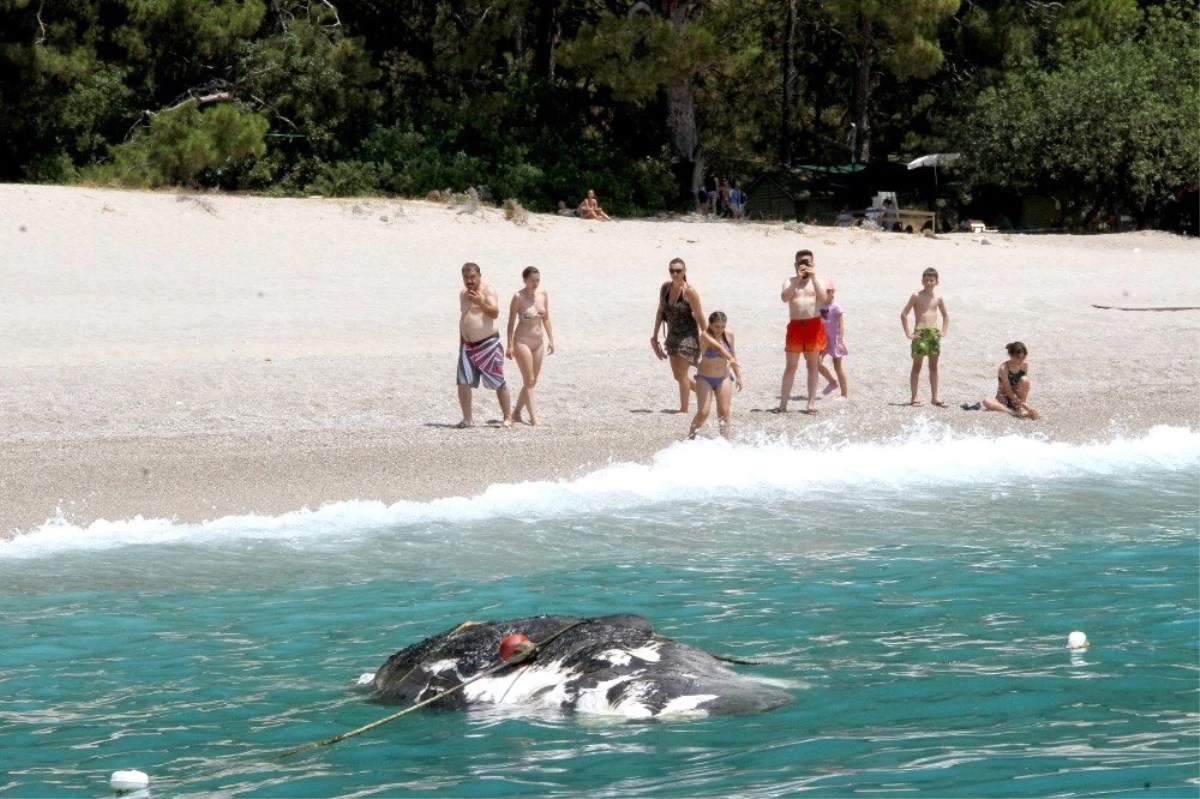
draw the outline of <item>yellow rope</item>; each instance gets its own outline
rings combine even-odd
[[[298,753],[323,746],[331,745],[346,739],[361,734],[434,702],[481,679],[514,664],[508,663],[501,663],[482,672],[458,685],[441,692],[430,698],[383,718],[377,720],[350,731],[333,736],[329,738],[303,745],[279,754],[275,757],[280,759],[292,756]]]

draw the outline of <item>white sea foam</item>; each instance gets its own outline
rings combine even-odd
[[[275,516],[243,515],[190,524],[161,519],[102,520],[80,527],[58,518],[0,543],[0,559],[38,558],[61,552],[182,542],[201,544],[244,539],[268,540],[310,548],[342,546],[365,533],[411,525],[464,524],[495,519],[545,519],[619,512],[666,503],[808,497],[861,491],[910,493],[954,486],[1032,483],[1049,488],[1057,481],[1095,477],[1200,471],[1200,431],[1159,425],[1140,437],[1118,437],[1085,445],[1056,442],[1034,435],[989,436],[958,433],[936,423],[921,423],[888,440],[866,442],[845,440],[833,426],[813,426],[804,436],[732,442],[713,439],[675,443],[658,453],[650,463],[616,463],[574,480],[496,484],[474,497],[453,497],[426,502],[341,501]]]

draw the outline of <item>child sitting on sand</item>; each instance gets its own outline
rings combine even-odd
[[[964,405],[963,409],[978,410],[981,406],[988,411],[1009,412],[1019,418],[1039,419],[1039,414],[1026,402],[1031,388],[1031,382],[1028,375],[1027,348],[1022,342],[1017,341],[1005,345],[1010,358],[1000,365],[998,371],[998,388],[995,398],[987,398],[973,405]]]
[[[719,431],[724,438],[730,438],[730,418],[731,400],[734,382],[738,391],[742,390],[742,379],[740,369],[734,356],[735,349],[733,333],[727,329],[727,317],[723,312],[715,311],[708,318],[708,328],[700,333],[700,345],[704,347],[696,376],[696,389],[698,409],[689,429],[689,438],[695,438],[697,431],[705,424],[713,398],[716,397]]]
[[[848,395],[848,385],[841,361],[848,353],[844,340],[844,315],[841,307],[835,300],[835,285],[833,281],[826,281],[825,286],[828,302],[817,306],[825,328],[827,345],[821,354],[822,363],[819,368],[820,374],[829,382],[822,393],[827,395],[840,388],[840,399],[846,399]],[[826,356],[831,357],[837,377],[835,379],[823,362]]]

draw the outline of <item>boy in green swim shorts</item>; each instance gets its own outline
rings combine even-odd
[[[932,404],[939,407],[947,407],[938,397],[938,363],[941,339],[948,335],[949,319],[944,299],[936,290],[939,281],[937,271],[930,267],[923,272],[922,279],[923,288],[919,292],[913,293],[901,313],[902,327],[907,338],[911,340],[912,367],[910,372],[911,406],[921,405],[917,397],[920,372],[925,358],[929,357],[929,374]],[[914,313],[914,331],[910,332],[908,317],[910,310]],[[937,325],[939,312],[941,316],[941,328]]]

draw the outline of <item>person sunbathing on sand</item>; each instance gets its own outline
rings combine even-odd
[[[995,398],[986,398],[974,405],[963,405],[964,409],[977,410],[981,406],[988,411],[1009,412],[1019,418],[1039,419],[1039,414],[1027,402],[1031,387],[1027,357],[1027,348],[1022,342],[1018,341],[1005,345],[1010,358],[1000,365],[997,373],[998,387]]]
[[[611,221],[611,217],[599,206],[594,190],[589,189],[587,193],[586,197],[579,207],[578,212],[578,216],[585,219],[604,221]]]

